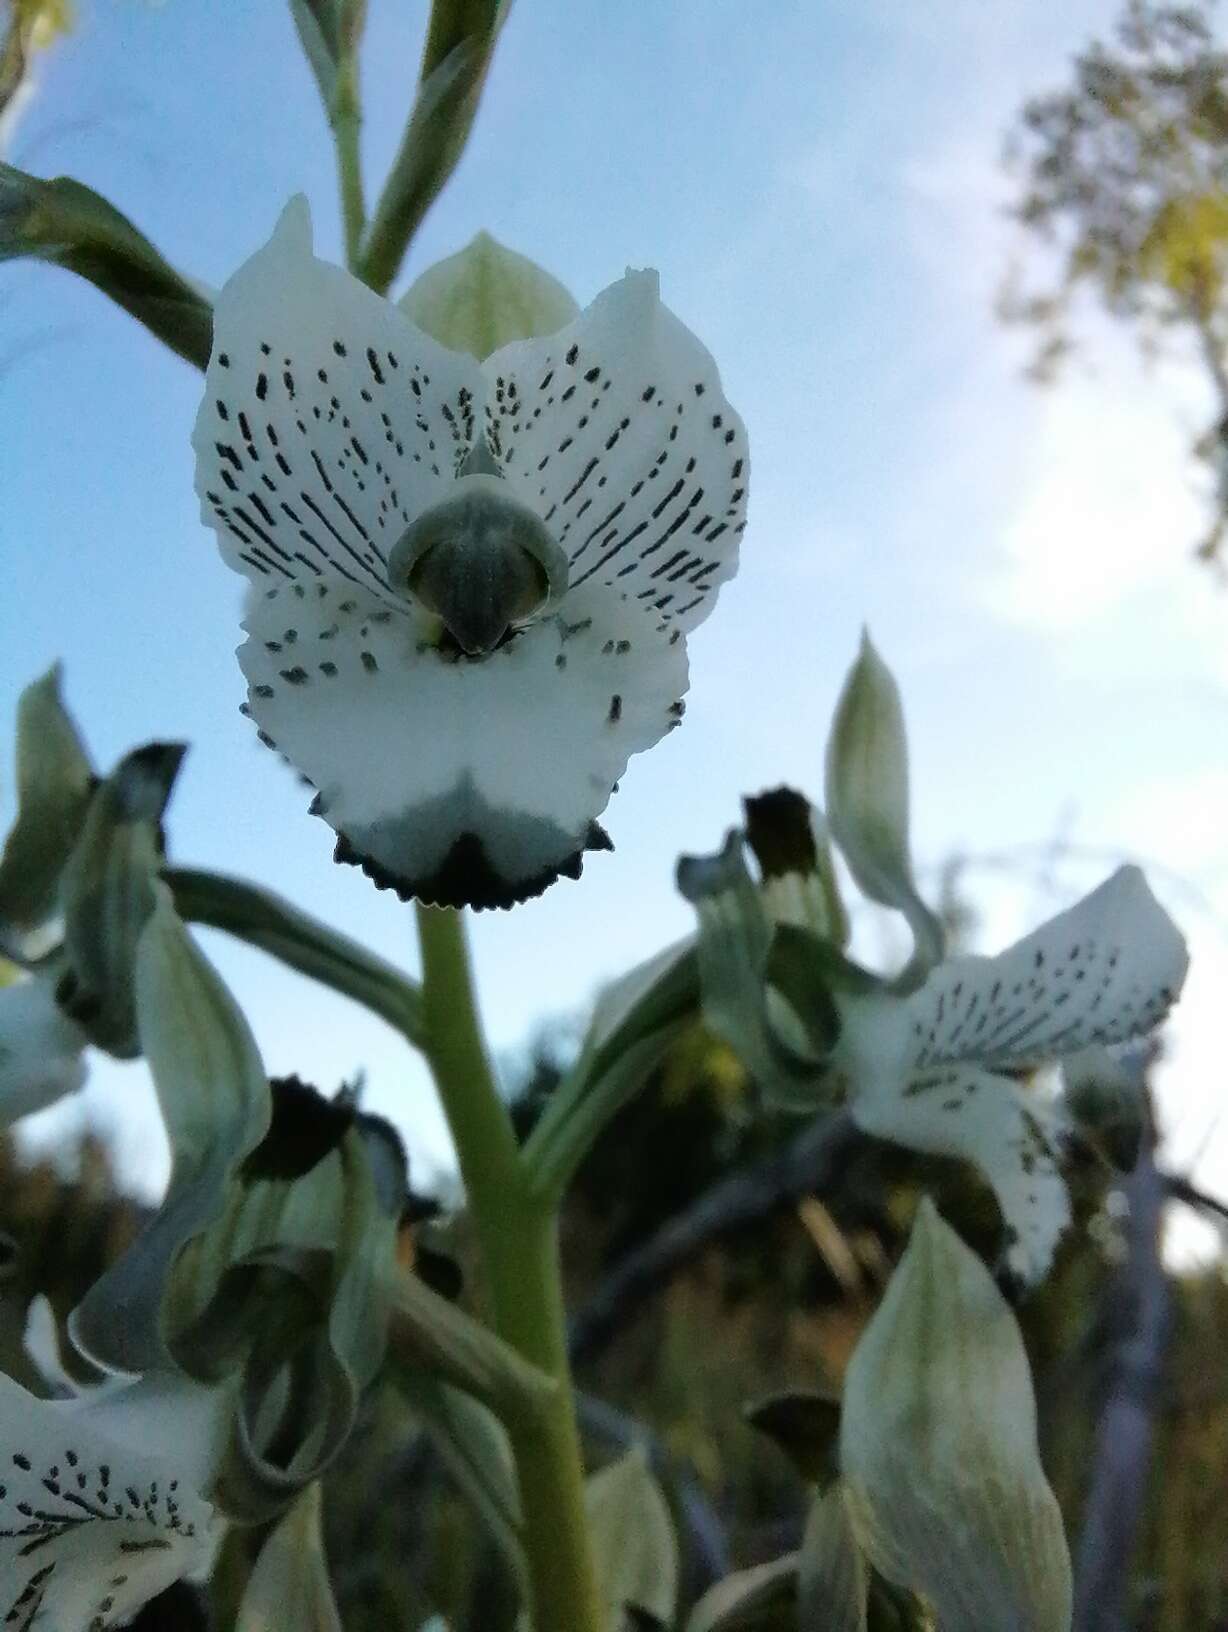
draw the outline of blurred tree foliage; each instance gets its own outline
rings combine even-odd
[[[1036,329],[1039,341],[1033,372],[1039,379],[1050,379],[1073,347],[1076,294],[1089,289],[1113,316],[1124,321],[1149,353],[1169,334],[1191,343],[1214,395],[1215,417],[1193,449],[1209,467],[1214,481],[1214,517],[1197,554],[1220,567],[1228,512],[1228,268],[1228,51],[1214,31],[1216,0],[1179,5],[1130,0],[1108,43],[1094,41],[1074,59],[1070,85],[1027,102],[1008,143],[1008,163],[1020,186],[1012,212],[1028,235],[1035,264],[1044,269],[1040,287],[1030,287],[1016,268],[1001,299],[1003,316]]]
[[[15,119],[23,92],[29,87],[34,57],[72,27],[74,15],[70,0],[0,0],[0,152],[4,149],[5,139]]]

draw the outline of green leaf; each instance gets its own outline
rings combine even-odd
[[[425,270],[398,302],[399,308],[420,328],[447,347],[483,359],[509,342],[554,334],[580,314],[577,303],[561,283],[532,260],[502,245],[486,232],[479,232],[464,249]]]
[[[422,1043],[421,987],[408,976],[355,941],[316,920],[272,892],[223,875],[188,869],[167,869],[165,877],[174,894],[176,908],[184,919],[219,929],[258,948],[301,973],[348,996],[380,1016],[412,1042]]]
[[[238,1611],[235,1632],[280,1632],[284,1628],[293,1628],[295,1632],[343,1632],[329,1578],[321,1532],[321,1496],[319,1483],[314,1483],[305,1490],[262,1546]]]
[[[396,274],[415,231],[453,172],[467,143],[498,36],[510,8],[510,0],[434,0],[416,97],[411,114],[362,249],[359,274],[376,292],[385,293]]]
[[[134,973],[138,941],[154,906],[154,888],[162,863],[161,820],[186,749],[182,745],[152,743],[127,755],[91,798],[82,830],[62,875],[61,886],[64,972],[56,995],[64,1011],[85,1030],[91,1041],[120,1058],[134,1058],[141,1050],[137,1024]]]
[[[868,1571],[850,1521],[842,1487],[837,1483],[812,1503],[799,1556],[799,1627],[824,1632],[867,1632]]]
[[[524,1157],[535,1191],[544,1197],[561,1197],[574,1171],[606,1125],[641,1089],[699,1009],[698,965],[693,940],[672,945],[611,984],[599,996],[578,1059],[558,1088],[525,1146]]]
[[[593,1476],[586,1482],[585,1499],[600,1592],[613,1628],[619,1627],[626,1605],[642,1610],[666,1625],[673,1622],[678,1592],[678,1547],[673,1522],[665,1497],[651,1472],[645,1453],[637,1447]]]
[[[522,1539],[522,1516],[510,1442],[501,1424],[484,1405],[428,1372],[401,1367],[397,1377],[408,1405],[429,1433],[454,1480],[486,1526],[525,1595],[528,1588],[528,1574]]]
[[[303,50],[317,84],[325,110],[331,109],[336,94],[338,70],[342,52],[341,21],[341,7],[338,0],[290,0],[290,10]]]
[[[732,1574],[711,1588],[696,1605],[686,1623],[686,1632],[799,1632],[797,1613],[798,1556],[789,1554],[768,1563]],[[811,1628],[805,1626],[800,1632],[812,1632]],[[823,1632],[816,1625],[813,1632]]]
[[[28,256],[64,268],[89,281],[180,356],[204,370],[212,345],[212,309],[210,301],[188,280],[177,272],[127,218],[91,189],[65,176],[49,182],[29,175],[8,164],[0,163],[0,261]]]
[[[861,649],[845,683],[836,708],[826,753],[826,805],[832,831],[859,886],[871,900],[902,912],[914,935],[915,951],[908,978],[911,985],[919,985],[928,971],[943,957],[945,938],[941,923],[918,896],[913,876],[909,842],[909,780],[907,743],[900,694],[894,678],[870,642],[868,634],[863,634]]]
[[[0,854],[0,948],[19,961],[35,961],[51,950],[59,934],[59,898],[62,873],[83,825],[96,779],[83,741],[61,698],[62,669],[58,663],[21,693],[17,709],[16,745],[17,817]]]
[[[805,1480],[825,1487],[835,1478],[837,1464],[836,1447],[839,1432],[840,1406],[838,1397],[820,1392],[795,1389],[770,1395],[745,1407],[744,1414],[749,1424],[774,1441]]]
[[[479,1399],[502,1417],[511,1416],[531,1420],[541,1412],[558,1388],[557,1382],[528,1362],[489,1329],[428,1287],[418,1275],[403,1272],[398,1277],[393,1300],[390,1348],[399,1361],[415,1370],[424,1369]]]
[[[844,1391],[840,1452],[848,1508],[858,1542],[876,1568],[890,1581],[929,1599],[942,1632],[1068,1632],[1071,1613],[1071,1571],[1061,1516],[1040,1464],[1031,1374],[1016,1320],[983,1263],[941,1219],[927,1198],[920,1208],[908,1247],[849,1364]]]
[[[705,1019],[713,1032],[737,1052],[768,1101],[789,1108],[812,1111],[822,1099],[822,1058],[802,1055],[785,1036],[769,1010],[767,972],[774,931],[761,896],[747,871],[741,834],[733,830],[721,851],[707,858],[682,857],[677,868],[679,890],[695,907],[699,918],[698,961]]]
[[[138,1373],[172,1364],[162,1328],[162,1304],[168,1275],[183,1246],[222,1213],[237,1167],[264,1137],[270,1114],[269,1090],[255,1043],[241,1013],[174,913],[166,886],[156,885],[154,910],[139,939],[136,962],[136,1006],[143,1048],[151,1070],[172,1152],[171,1178],[162,1205],[130,1248],[98,1280],[72,1315],[72,1336],[82,1352],[106,1369]]]

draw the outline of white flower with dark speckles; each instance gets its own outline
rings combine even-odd
[[[745,512],[748,461],[744,426],[724,398],[712,356],[659,301],[656,274],[631,271],[560,332],[506,345],[484,360],[444,348],[345,271],[313,258],[307,206],[294,200],[268,243],[230,279],[216,303],[214,348],[194,437],[203,519],[217,530],[224,558],[254,584],[240,657],[260,733],[318,788],[315,808],[339,833],[338,854],[404,894],[443,904],[508,905],[579,869],[584,849],[609,845],[596,821],[632,754],[655,744],[680,719],[687,682],[686,634],[711,611],[719,585],[734,572]]]
[[[82,1087],[87,1071],[82,1057],[87,1041],[84,1031],[61,1010],[55,999],[54,979],[42,973],[0,988],[0,1127],[6,1127],[23,1116],[39,1111]]]
[[[851,1114],[866,1131],[920,1151],[964,1157],[979,1167],[993,1187],[1012,1239],[1006,1262],[1029,1283],[1043,1275],[1070,1217],[1066,1188],[1057,1165],[1052,1124],[1043,1101],[1013,1079],[1094,1044],[1112,1045],[1142,1036],[1163,1018],[1181,990],[1189,960],[1182,936],[1152,895],[1139,868],[1126,865],[1076,905],[995,957],[957,956],[939,963],[912,995],[835,993],[843,1027],[834,1060],[849,1078]]]
[[[218,1394],[193,1385],[156,1379],[90,1391],[70,1400],[42,1400],[0,1373],[0,1622],[18,1632],[99,1632],[128,1623],[144,1603],[176,1581],[209,1568],[221,1525],[203,1495],[217,1438]]]

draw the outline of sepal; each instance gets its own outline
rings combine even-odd
[[[481,360],[512,341],[548,336],[572,322],[580,313],[579,305],[561,283],[532,260],[503,246],[487,232],[479,232],[464,249],[424,270],[396,304],[422,330],[450,349],[467,352]]]

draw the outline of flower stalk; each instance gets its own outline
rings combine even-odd
[[[482,1033],[463,922],[455,910],[416,906],[422,962],[425,1050],[454,1140],[482,1252],[498,1336],[559,1385],[534,1421],[507,1421],[521,1491],[534,1632],[602,1632],[604,1623],[585,1512],[583,1466],[567,1352],[555,1206],[532,1193],[507,1110],[499,1096]]]

